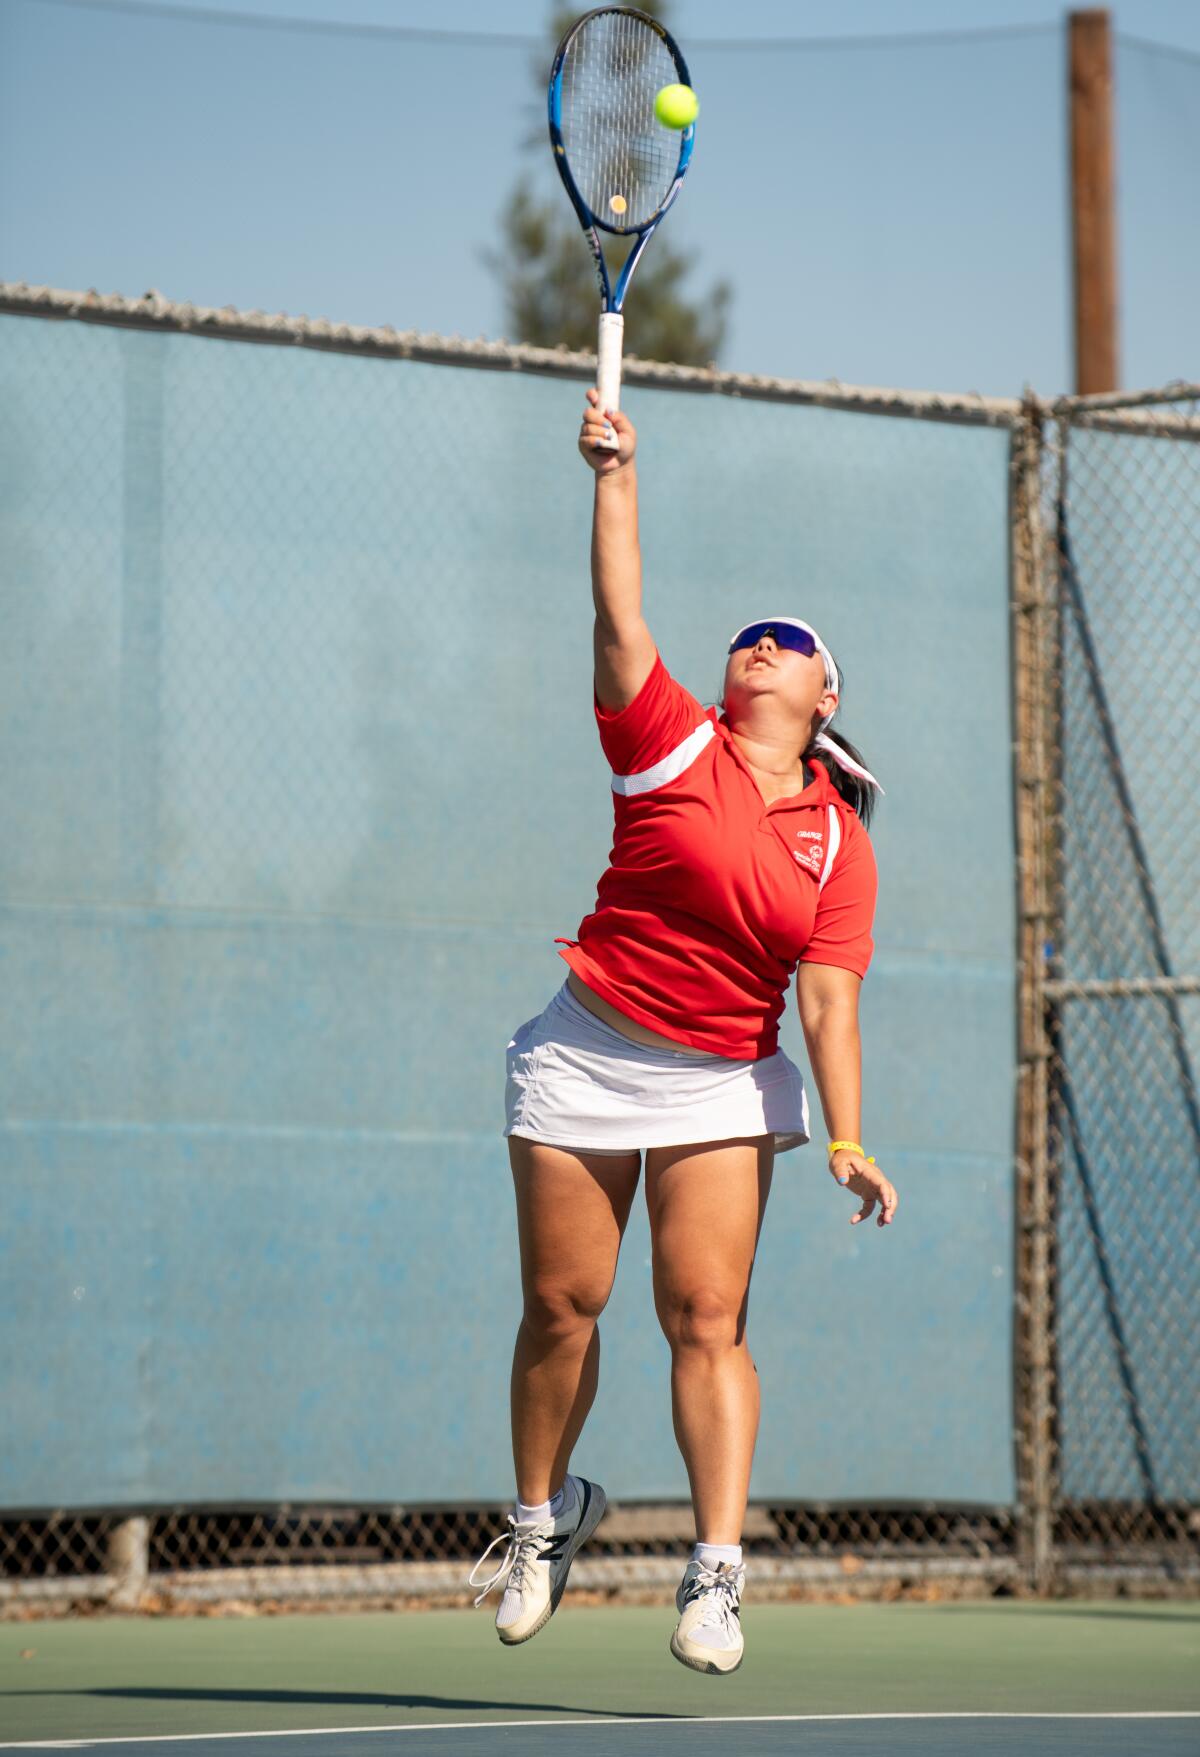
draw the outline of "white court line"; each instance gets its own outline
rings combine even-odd
[[[534,1727],[651,1725],[655,1726],[717,1724],[918,1722],[974,1720],[1131,1721],[1200,1719],[1200,1710],[1150,1711],[905,1711],[847,1714],[815,1714],[755,1715],[609,1717],[600,1715],[583,1719],[546,1719],[460,1722],[403,1723],[391,1725],[316,1727],[239,1732],[213,1732],[182,1735],[140,1735],[121,1738],[0,1742],[0,1750],[75,1749],[117,1744],[183,1742],[203,1740],[328,1736],[332,1735],[463,1730],[493,1730]]]

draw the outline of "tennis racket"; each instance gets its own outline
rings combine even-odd
[[[579,218],[593,256],[600,287],[597,383],[600,410],[619,408],[624,299],[633,274],[650,238],[679,192],[693,148],[695,123],[680,130],[664,126],[655,115],[655,96],[666,85],[691,83],[687,66],[677,44],[662,24],[637,8],[604,5],[587,13],[565,34],[554,59],[549,88],[549,130],[556,165]],[[600,232],[636,239],[613,287],[601,245]],[[620,446],[615,434],[609,448]]]

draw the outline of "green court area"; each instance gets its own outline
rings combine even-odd
[[[621,1749],[619,1721],[700,1717],[865,1716],[1177,1713],[1200,1710],[1200,1604],[1085,1602],[918,1605],[747,1605],[744,1616],[748,1656],[737,1674],[719,1679],[688,1672],[667,1651],[675,1614],[670,1607],[572,1608],[568,1599],[545,1631],[525,1646],[507,1650],[497,1642],[489,1610],[153,1619],[118,1617],[0,1624],[0,1743],[321,1731],[330,1750],[340,1747],[332,1736],[357,1729],[447,1726],[446,1757],[455,1743],[449,1727],[490,1723],[504,1749],[512,1748],[497,1722],[609,1724],[615,1749]],[[1128,1751],[1151,1748],[1139,1735],[1150,1723],[1125,1722]],[[881,1722],[879,1739],[861,1749],[892,1750]],[[1186,1729],[1200,1751],[1200,1720]]]

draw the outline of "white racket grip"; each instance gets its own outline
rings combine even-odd
[[[604,311],[599,317],[597,375],[597,386],[600,412],[619,409],[623,337],[623,315]],[[615,434],[611,441],[601,442],[604,449],[619,449],[619,440]]]

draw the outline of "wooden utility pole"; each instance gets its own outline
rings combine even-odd
[[[1118,356],[1111,29],[1110,12],[1105,9],[1088,9],[1069,13],[1069,71],[1076,395],[1117,390],[1119,373]]]

